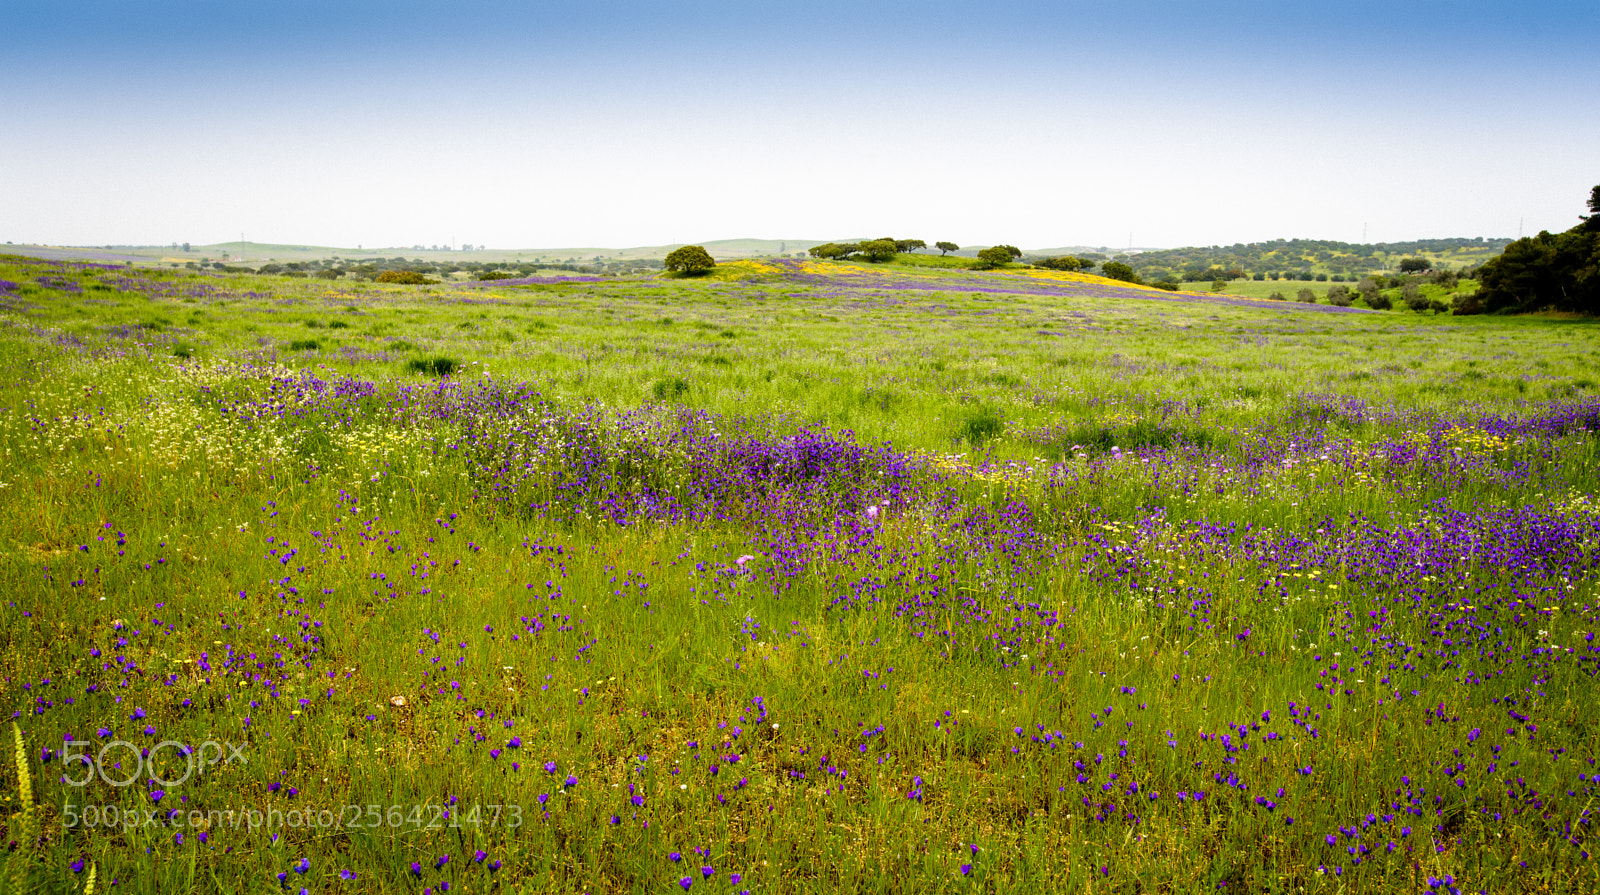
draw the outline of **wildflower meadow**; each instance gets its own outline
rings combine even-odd
[[[1086,275],[775,260],[721,265],[704,278],[554,277],[406,287],[0,257],[0,667],[11,726],[1,767],[5,892],[577,893],[1087,892],[1595,892],[1600,746],[1596,581],[1600,557],[1600,331],[1590,321],[1391,312],[1142,289]]]

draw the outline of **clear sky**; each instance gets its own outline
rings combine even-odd
[[[973,244],[1181,246],[1302,237],[1374,242],[1450,236],[1506,236],[1572,227],[1600,173],[1600,9],[1596,0],[1327,0],[852,2],[382,0],[259,3],[6,0],[0,33],[0,241],[82,244],[251,241],[367,247],[466,242],[499,248],[645,245],[739,237],[818,239],[886,235]]]

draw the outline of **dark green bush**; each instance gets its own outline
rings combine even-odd
[[[296,351],[300,351],[317,350],[321,348],[319,341],[315,339],[301,339],[291,341],[287,346],[289,350]]]
[[[454,374],[460,367],[459,362],[454,359],[446,357],[436,357],[432,358],[414,358],[408,361],[406,366],[409,372],[432,376],[443,377]]]
[[[1477,293],[1470,294],[1456,294],[1452,301],[1452,311],[1454,315],[1467,316],[1485,313],[1486,309],[1485,303]]]
[[[389,270],[378,274],[375,278],[376,282],[390,284],[422,285],[427,284],[436,284],[440,281],[425,277],[422,273],[411,270]]]

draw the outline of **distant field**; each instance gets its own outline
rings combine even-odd
[[[788,260],[729,262],[702,278],[549,275],[485,284],[406,286],[0,258],[0,577],[7,583],[0,655],[14,727],[4,774],[7,891],[94,891],[817,893],[858,892],[1593,892],[1600,888],[1590,835],[1599,784],[1600,330],[1587,322],[1366,311],[1265,301],[1256,282],[1221,297],[1138,289],[1087,275]]]

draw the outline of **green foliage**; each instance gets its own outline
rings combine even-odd
[[[1557,235],[1542,230],[1537,236],[1519,240],[1509,245],[1500,257],[1485,263],[1479,270],[1481,303],[1488,312],[1527,312],[1547,309],[1590,315],[1600,315],[1600,216],[1588,216],[1576,227]],[[1591,206],[1596,194],[1592,192],[1590,198]]]
[[[1470,293],[1459,293],[1454,295],[1451,305],[1452,313],[1459,316],[1470,316],[1485,313],[1487,309],[1480,292],[1476,292]]]
[[[482,271],[475,277],[479,281],[492,281],[517,278],[517,274],[509,271],[496,269]]]
[[[1102,272],[1105,277],[1116,280],[1139,284],[1143,282],[1131,266],[1125,263],[1117,261],[1107,261],[1102,266]]]
[[[1085,262],[1081,259],[1074,256],[1053,256],[1034,262],[1034,266],[1049,269],[1070,272],[1075,272],[1085,268]]]
[[[1191,268],[1183,272],[1183,279],[1187,281],[1198,282],[1209,280],[1214,281],[1228,281],[1245,278],[1244,272],[1236,268],[1226,269],[1216,266],[1206,269]],[[1149,269],[1144,264],[1139,269]]]
[[[308,351],[321,349],[320,342],[316,339],[297,339],[288,343],[288,349],[292,351]]]
[[[891,238],[882,238],[860,243],[859,252],[872,262],[879,262],[892,260],[897,252],[897,245],[895,240]]]
[[[926,242],[920,239],[895,239],[896,253],[911,253],[921,249],[927,248]]]
[[[413,270],[388,270],[376,274],[375,281],[379,283],[407,285],[417,285],[436,284],[440,281],[426,277],[420,272]]]
[[[1432,262],[1425,258],[1405,258],[1400,263],[1398,268],[1402,273],[1419,272],[1430,270],[1432,266]]]
[[[1162,269],[1182,271],[1184,281],[1201,282],[1215,279],[1214,270],[1226,273],[1231,280],[1263,274],[1268,279],[1314,279],[1319,274],[1353,280],[1362,275],[1392,268],[1403,257],[1427,253],[1433,257],[1432,265],[1475,266],[1497,255],[1510,239],[1452,238],[1391,243],[1357,244],[1326,240],[1283,240],[1227,246],[1190,247],[1143,252],[1126,259],[1143,277]]]
[[[1296,293],[1296,300],[1301,303],[1312,304],[1316,303],[1316,297],[1314,292],[1309,288],[1301,287]]]
[[[691,276],[705,273],[716,266],[716,262],[703,246],[687,245],[674,250],[665,257],[664,267],[668,271]]]
[[[946,241],[939,241],[935,243],[935,247],[940,251],[941,255],[945,255],[950,252],[959,250],[960,246],[952,242]]]
[[[444,377],[449,376],[457,372],[460,366],[458,361],[449,357],[439,356],[428,358],[414,358],[409,360],[406,365],[406,369],[412,373],[436,377]]]
[[[1429,300],[1422,293],[1419,285],[1414,282],[1405,282],[1401,288],[1401,300],[1411,311],[1418,311],[1427,310],[1429,306]]]
[[[1022,254],[1020,250],[1013,246],[1001,244],[989,247],[979,251],[977,255],[978,260],[986,267],[1001,267],[1007,265],[1016,258],[1020,258]]]
[[[811,247],[808,251],[813,257],[830,260],[839,260],[846,257],[858,250],[859,246],[853,243],[839,244],[830,242]]]

